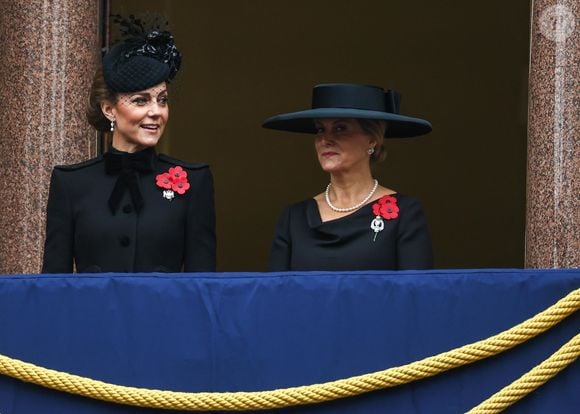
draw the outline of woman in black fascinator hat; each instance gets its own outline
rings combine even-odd
[[[96,272],[172,272],[215,271],[216,253],[214,200],[212,175],[207,165],[184,162],[156,152],[155,147],[162,135],[169,118],[168,85],[180,69],[181,57],[170,31],[158,29],[146,30],[142,21],[131,16],[128,20],[117,16],[116,20],[121,26],[123,39],[111,47],[103,58],[102,67],[97,70],[90,93],[87,119],[96,130],[111,133],[111,149],[103,155],[79,164],[55,167],[52,174],[47,210],[46,239],[42,272],[49,273]]]
[[[329,174],[330,181],[325,190],[314,197],[287,207],[280,217],[272,245],[269,267],[270,271],[303,270],[379,270],[424,269],[432,267],[431,241],[422,208],[416,199],[381,185],[372,176],[371,165],[384,159],[385,154],[383,142],[385,138],[408,138],[429,133],[432,125],[425,120],[400,114],[400,94],[391,90],[386,92],[378,86],[338,83],[316,85],[313,90],[312,105],[310,109],[276,115],[262,123],[265,128],[315,135],[314,145],[318,160],[323,170]]]

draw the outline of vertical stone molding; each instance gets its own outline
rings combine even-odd
[[[580,267],[580,157],[578,141],[580,130],[580,26],[580,3],[576,0],[535,0],[533,4],[529,90],[528,161],[527,172],[526,258],[526,267],[539,268],[567,268]]]
[[[13,273],[37,273],[41,270],[45,225],[45,211],[51,170],[54,165],[82,161],[96,153],[96,135],[84,118],[89,89],[99,58],[99,0],[0,0],[0,55],[2,62],[0,73],[0,117],[3,125],[0,131],[0,170],[3,174],[0,189],[0,274]]]

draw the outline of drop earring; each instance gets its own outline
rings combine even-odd
[[[115,125],[115,121],[114,119],[110,121],[110,132],[113,132],[114,130]]]

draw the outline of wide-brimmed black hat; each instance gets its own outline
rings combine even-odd
[[[133,34],[133,36],[115,44],[103,58],[103,76],[108,87],[115,92],[133,92],[143,90],[164,82],[168,82],[174,78],[181,64],[181,55],[175,45],[173,37],[169,31],[153,30],[147,33]]]
[[[400,95],[394,90],[385,91],[378,86],[340,83],[317,84],[313,89],[312,108],[296,112],[285,113],[268,118],[261,126],[271,129],[304,133],[316,133],[313,119],[330,118],[347,118],[381,120],[387,121],[387,126],[385,137],[412,137],[429,133],[432,129],[431,124],[426,120],[399,114],[400,104]]]

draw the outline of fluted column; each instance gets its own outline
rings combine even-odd
[[[45,210],[51,169],[56,164],[77,162],[95,154],[95,135],[84,118],[89,87],[99,58],[98,24],[99,0],[0,0],[0,56],[2,63],[0,74],[0,117],[2,124],[0,131],[0,166],[3,180],[0,189],[0,273],[36,273],[40,271],[44,242]]]
[[[526,239],[526,267],[539,268],[565,268],[580,267],[580,157],[578,141],[580,130],[580,69],[579,65],[580,51],[580,32],[579,23],[580,3],[576,0],[535,0],[533,4],[529,96]]]

